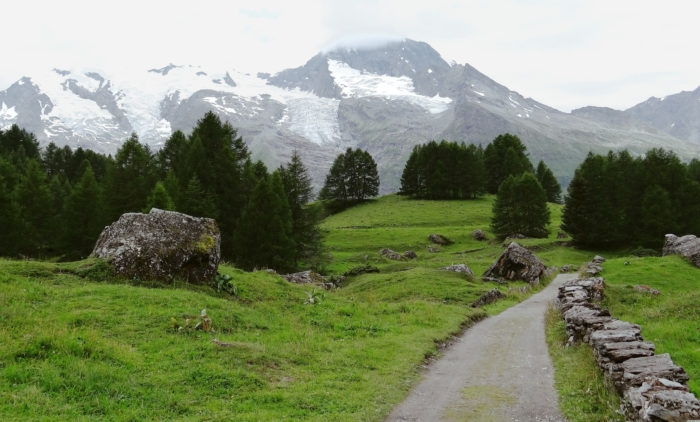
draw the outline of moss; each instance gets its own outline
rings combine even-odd
[[[214,237],[206,233],[201,235],[199,239],[194,246],[196,251],[203,253],[207,253],[212,250],[215,246],[215,241]]]

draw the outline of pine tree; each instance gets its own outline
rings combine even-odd
[[[319,195],[319,199],[335,201],[342,203],[353,203],[363,201],[378,195],[379,179],[376,163],[369,153],[360,149],[354,150],[348,148],[345,153],[339,155],[335,160],[326,178],[326,182]]]
[[[190,180],[185,189],[181,195],[181,202],[178,206],[177,210],[186,214],[199,217],[218,218],[218,211],[216,204],[212,195],[205,191],[202,186],[197,177],[193,176]]]
[[[173,201],[165,187],[164,183],[159,181],[155,185],[153,189],[148,197],[146,207],[144,208],[144,212],[147,213],[154,208],[165,210],[174,210],[175,206]]]
[[[124,212],[139,212],[145,208],[147,199],[156,180],[152,156],[148,147],[140,143],[137,136],[133,134],[117,151],[114,166],[109,177],[107,192],[107,197],[109,201],[109,215],[111,220],[117,220]]]
[[[492,229],[496,235],[502,238],[517,234],[533,237],[545,237],[549,234],[547,227],[550,221],[550,215],[546,199],[546,194],[533,174],[528,172],[518,176],[509,176],[500,186],[493,208],[493,215],[491,225]]]
[[[6,177],[9,168],[5,168],[4,171],[0,171],[0,256],[16,256],[19,252],[19,246],[23,233],[20,216],[20,210],[13,194],[13,188]],[[2,170],[2,157],[0,157],[0,170]]]
[[[539,182],[545,191],[546,193],[548,202],[559,203],[561,202],[561,187],[552,172],[543,161],[540,161],[537,167],[536,175]]]
[[[638,229],[640,236],[638,240],[641,246],[656,248],[662,248],[664,241],[664,235],[668,233],[676,233],[679,226],[675,223],[673,204],[672,200],[668,192],[664,189],[657,185],[652,185],[647,188],[642,197],[641,202],[641,209],[642,213]]]
[[[292,155],[290,162],[278,170],[281,177],[291,213],[292,225],[292,238],[296,246],[295,264],[301,260],[316,261],[322,252],[321,234],[318,225],[320,221],[320,213],[318,207],[308,205],[313,192],[310,175],[296,151]]]
[[[249,270],[267,267],[283,272],[294,269],[294,250],[295,246],[292,236],[291,212],[288,205],[281,178],[277,172],[271,176],[259,181],[242,213],[241,220],[236,238],[238,244],[236,262],[239,267]]]
[[[415,146],[406,163],[401,178],[401,187],[399,193],[400,195],[417,196],[419,192],[419,175],[420,171],[418,166],[418,162],[421,149],[420,145]]]
[[[83,174],[75,186],[66,201],[63,226],[65,229],[64,234],[65,256],[72,258],[83,258],[90,253],[99,235],[105,224],[105,220],[103,216],[104,208],[100,188],[93,174],[92,168],[88,163]]]
[[[15,196],[20,209],[20,214],[24,227],[24,233],[22,237],[22,252],[28,255],[34,255],[43,254],[51,244],[51,232],[56,222],[56,215],[61,212],[52,208],[52,198],[45,172],[38,161],[32,159],[27,162],[25,173],[16,187]]]
[[[509,134],[503,134],[495,138],[486,148],[484,152],[484,162],[487,174],[487,191],[493,194],[497,193],[500,184],[510,175],[518,175],[525,171],[533,172],[533,168],[527,156],[527,149],[517,136]],[[512,152],[507,152],[512,148]]]

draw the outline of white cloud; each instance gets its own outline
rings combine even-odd
[[[80,67],[119,69],[161,67],[168,63],[188,63],[221,68],[234,68],[249,72],[273,72],[298,65],[341,38],[340,46],[367,46],[379,38],[367,34],[383,34],[379,39],[402,37],[428,42],[445,57],[461,63],[467,62],[502,84],[545,103],[565,110],[590,104],[625,108],[652,96],[662,96],[700,85],[700,60],[695,53],[700,27],[696,24],[700,3],[690,0],[647,1],[643,0],[539,0],[403,1],[335,0],[235,2],[221,0],[183,1],[108,1],[66,0],[61,2],[28,0],[3,4],[3,64],[0,73],[0,86],[6,86],[21,76],[43,68]]]

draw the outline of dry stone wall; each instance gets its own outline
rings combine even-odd
[[[628,420],[634,422],[675,422],[700,420],[700,402],[687,388],[688,376],[684,369],[674,363],[668,354],[655,355],[655,345],[643,339],[639,325],[613,318],[608,311],[597,304],[603,297],[605,283],[603,278],[592,276],[584,277],[567,282],[559,288],[558,299],[560,309],[565,320],[569,343],[586,342],[592,346],[599,366],[613,384],[622,398],[624,412]],[[587,264],[582,272],[586,275],[596,275],[602,271],[603,258],[597,256],[594,260]]]

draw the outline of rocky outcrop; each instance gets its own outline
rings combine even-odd
[[[663,256],[674,254],[680,255],[692,262],[695,266],[700,267],[700,239],[694,235],[687,235],[680,237],[673,234],[667,234],[665,237],[665,243],[662,252]]]
[[[176,212],[153,209],[148,214],[136,213],[124,213],[118,220],[104,229],[99,237],[91,256],[108,260],[117,275],[144,280],[157,280],[171,282],[177,278],[192,283],[203,283],[216,276],[220,259],[220,231],[215,221],[207,218],[199,218]]]
[[[494,279],[517,280],[522,280],[532,284],[537,284],[545,273],[546,267],[532,252],[513,241],[497,260],[497,261],[488,268],[483,277],[488,280]]]
[[[406,251],[402,254],[388,248],[385,248],[379,251],[380,255],[388,259],[393,260],[401,261],[415,259],[417,258],[417,254],[412,250]]]
[[[447,271],[455,272],[466,275],[467,277],[472,278],[474,275],[473,271],[465,264],[455,264],[444,267],[440,269]]]
[[[428,236],[428,240],[433,243],[438,245],[445,246],[453,244],[453,241],[442,235],[438,234],[431,234]]]
[[[569,281],[559,288],[558,299],[559,307],[563,314],[570,343],[582,341],[592,345],[599,366],[622,396],[623,409],[629,421],[640,422],[670,422],[694,420],[700,418],[700,401],[687,389],[688,376],[684,370],[673,362],[668,354],[655,355],[655,344],[643,340],[640,326],[613,318],[607,310],[599,307],[597,303],[602,299],[605,283],[601,277],[591,277]],[[592,265],[600,266],[605,259],[597,256],[586,268]]]

